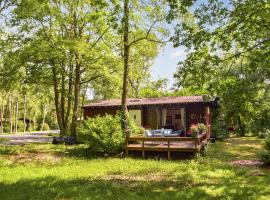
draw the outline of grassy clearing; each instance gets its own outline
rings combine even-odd
[[[29,145],[22,147],[0,147],[0,195],[1,199],[116,199],[270,199],[270,170],[254,166],[244,167],[230,165],[230,161],[243,159],[254,160],[258,159],[256,154],[261,150],[262,140],[250,137],[251,138],[234,138],[221,142],[211,144],[205,156],[199,156],[196,160],[186,161],[144,160],[127,158],[123,159],[117,158],[96,158],[93,156],[84,157],[85,152],[80,149],[72,147],[45,145]]]

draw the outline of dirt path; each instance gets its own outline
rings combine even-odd
[[[52,136],[47,135],[50,133],[58,133],[55,131],[50,131],[48,132],[36,132],[16,134],[0,135],[0,145],[23,145],[33,143],[51,143],[52,141]]]

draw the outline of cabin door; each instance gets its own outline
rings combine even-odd
[[[142,126],[142,114],[141,110],[129,110],[129,114],[133,119],[134,121],[139,127]]]

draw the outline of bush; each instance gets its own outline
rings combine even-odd
[[[4,133],[10,133],[11,129],[10,131],[10,124],[8,123],[3,123],[3,129]]]
[[[77,131],[78,133],[77,138],[78,142],[82,143],[87,144],[92,151],[97,152],[112,154],[118,153],[123,149],[125,142],[125,135],[122,130],[121,125],[121,114],[119,113],[114,116],[106,114],[105,116],[98,116],[94,118],[89,118],[81,122],[81,123],[78,127]],[[129,126],[131,134],[137,134],[141,133],[142,129],[138,127],[134,121],[129,118]]]
[[[259,137],[257,138],[267,138],[270,134],[269,135],[269,130],[267,130],[263,132],[259,132],[257,136]]]
[[[43,131],[50,131],[50,126],[45,122],[43,127]],[[41,130],[42,126],[42,123],[40,123],[38,129],[39,130]]]
[[[17,123],[17,128],[18,132],[23,132],[24,130],[24,122],[20,120],[18,120]],[[14,130],[15,132],[15,124],[13,128]]]
[[[266,165],[270,165],[270,136],[268,136],[265,141],[264,147],[264,151],[265,152],[261,153],[261,159],[264,163]]]
[[[129,116],[128,121],[129,127],[131,135],[135,135],[144,134],[144,129],[136,124],[136,122],[130,117]]]
[[[206,131],[206,125],[202,123],[199,123],[197,126],[200,133],[202,133]]]
[[[217,122],[213,124],[212,129],[212,136],[216,138],[218,140],[222,140],[220,141],[224,140],[224,139],[229,137],[229,132],[227,131],[225,122],[222,120],[218,120]]]
[[[118,152],[123,148],[125,141],[125,136],[121,128],[121,120],[119,116],[119,115],[114,116],[110,115],[106,115],[102,117],[98,116],[94,118],[89,118],[85,120],[79,125],[78,130],[78,142],[82,142],[83,143],[88,144],[90,149],[95,152],[114,153]]]

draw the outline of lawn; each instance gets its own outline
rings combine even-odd
[[[231,161],[242,160],[258,160],[257,153],[261,150],[262,146],[263,140],[252,137],[244,138],[232,138],[223,142],[218,142],[214,144],[210,144],[208,149],[204,156],[198,156],[195,160],[183,161],[148,160],[125,158],[98,158],[90,155],[84,158],[85,152],[77,148],[61,146],[43,145],[29,145],[22,147],[0,147],[0,199],[78,199],[187,199],[270,199],[270,169],[254,166],[243,166],[233,165]]]

